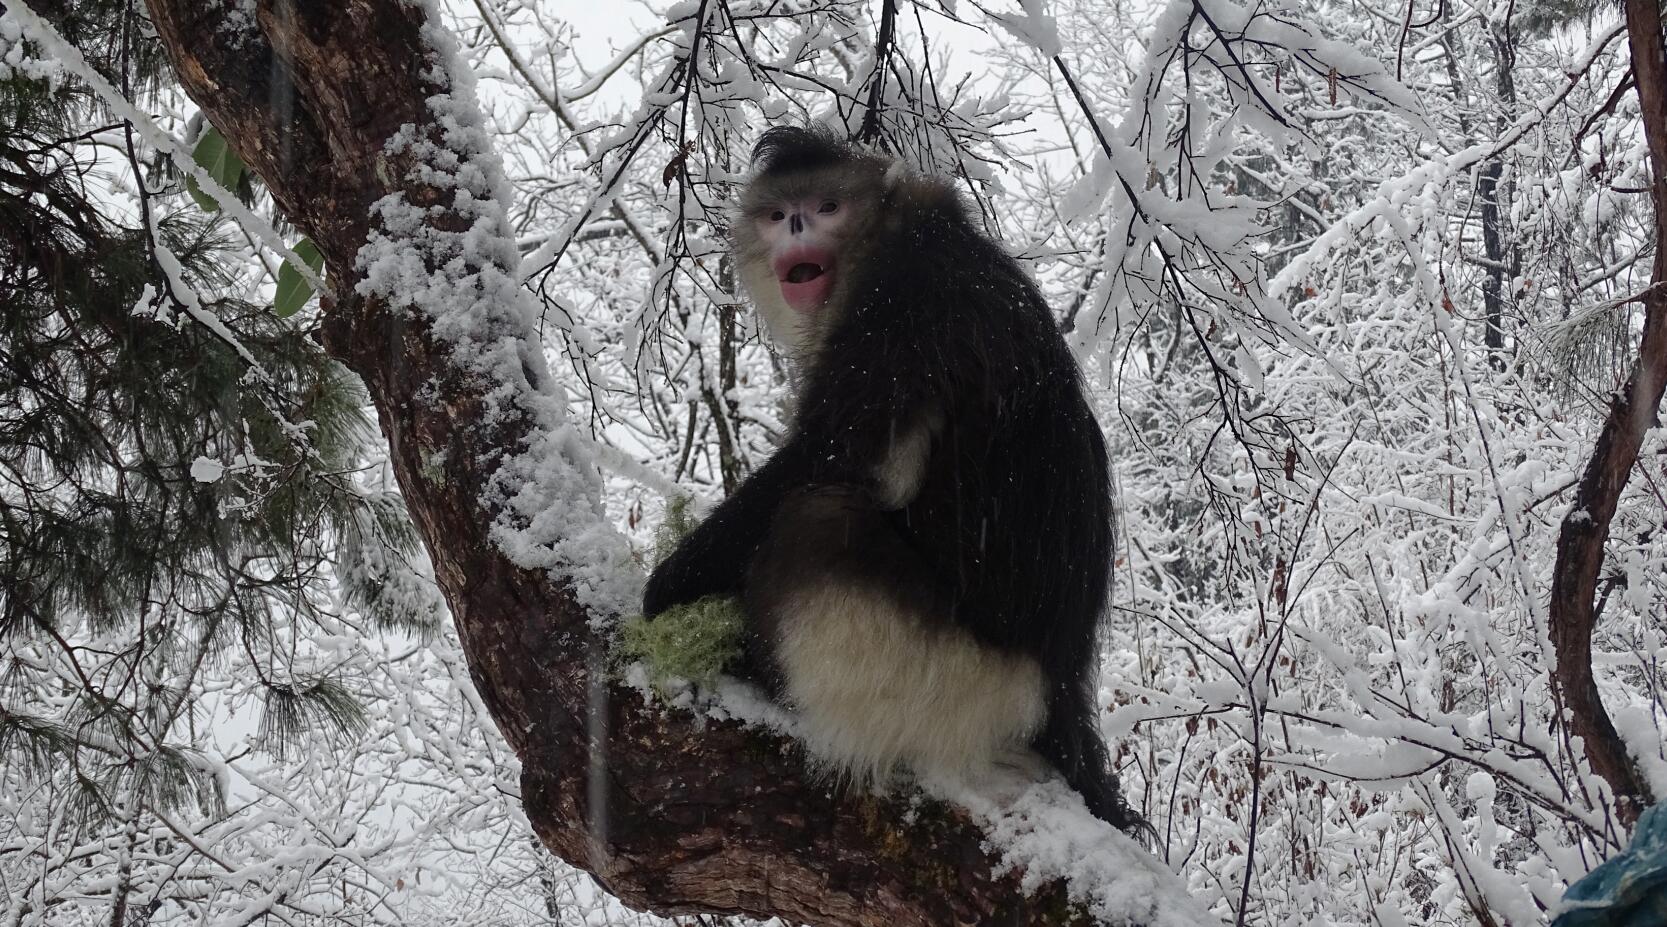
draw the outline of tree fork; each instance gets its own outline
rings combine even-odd
[[[546,846],[630,905],[664,914],[739,914],[826,925],[1093,924],[1056,881],[1025,895],[1018,870],[1001,870],[964,811],[934,804],[910,816],[898,800],[836,794],[806,777],[790,741],[733,723],[711,723],[649,705],[605,675],[605,642],[567,588],[508,561],[488,535],[495,514],[478,495],[494,464],[531,432],[530,414],[486,416],[481,384],[452,360],[423,318],[354,294],[355,258],[371,230],[372,203],[393,192],[421,204],[448,205],[446,193],[405,180],[410,164],[385,154],[384,143],[403,125],[432,126],[425,98],[442,90],[424,79],[432,56],[421,35],[423,10],[397,0],[258,0],[258,34],[224,31],[222,6],[187,0],[145,0],[182,86],[267,187],[287,218],[318,244],[337,292],[326,302],[323,335],[327,350],[361,375],[377,411],[395,472],[454,617],[476,687],[523,767],[522,795],[527,815]],[[440,402],[415,402],[420,388],[439,393]]]
[[[1624,386],[1612,397],[1609,411],[1560,532],[1550,600],[1550,634],[1555,653],[1552,683],[1567,714],[1570,732],[1581,737],[1592,768],[1613,789],[1621,822],[1629,828],[1643,808],[1655,799],[1604,708],[1592,671],[1592,636],[1596,619],[1595,597],[1607,536],[1621,495],[1637,459],[1646,431],[1653,427],[1667,381],[1667,246],[1667,114],[1667,63],[1664,59],[1660,0],[1625,0],[1624,9],[1643,126],[1652,164],[1651,192],[1655,211],[1656,248],[1650,286],[1639,299],[1646,309],[1638,359]]]

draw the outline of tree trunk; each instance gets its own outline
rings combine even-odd
[[[1482,288],[1484,300],[1484,342],[1492,369],[1502,373],[1508,366],[1503,325],[1507,276],[1518,272],[1515,250],[1505,242],[1506,219],[1501,206],[1508,207],[1509,187],[1503,196],[1500,187],[1505,165],[1504,156],[1500,154],[1484,163],[1478,175],[1477,191],[1480,207],[1484,254],[1488,262]],[[1516,53],[1515,41],[1507,14],[1504,20],[1491,31],[1496,54],[1496,87],[1501,107],[1495,121],[1496,132],[1502,136],[1509,128],[1516,109],[1513,69]]]
[[[1571,733],[1581,738],[1592,769],[1613,789],[1621,822],[1629,826],[1654,798],[1606,712],[1592,672],[1592,636],[1596,618],[1594,600],[1610,526],[1622,491],[1634,467],[1646,431],[1655,425],[1667,378],[1667,246],[1667,114],[1667,64],[1664,60],[1659,0],[1625,0],[1625,12],[1643,125],[1652,163],[1652,195],[1655,211],[1656,244],[1651,286],[1640,299],[1646,309],[1638,360],[1626,383],[1615,395],[1571,507],[1561,526],[1550,603],[1550,633],[1556,656],[1552,682],[1567,715]]]
[[[533,414],[489,405],[480,378],[456,363],[422,315],[355,294],[355,258],[373,228],[372,204],[391,192],[440,209],[430,222],[460,229],[447,191],[409,182],[410,155],[388,155],[384,144],[402,125],[414,124],[421,138],[435,121],[424,100],[443,89],[433,82],[421,4],[387,0],[258,0],[258,35],[223,29],[223,5],[184,0],[147,0],[158,33],[187,92],[266,185],[284,213],[323,252],[336,295],[326,305],[324,345],[362,377],[375,405],[399,482],[454,616],[475,682],[501,731],[522,761],[524,807],[540,838],[563,860],[587,871],[627,904],[663,914],[706,912],[835,925],[1094,924],[1055,881],[1027,894],[1019,889],[1023,872],[999,867],[964,811],[935,805],[908,813],[900,800],[838,794],[805,776],[795,747],[777,735],[646,705],[636,693],[613,683],[605,671],[606,640],[568,587],[511,563],[488,533],[496,513],[481,496],[495,465],[533,433]]]

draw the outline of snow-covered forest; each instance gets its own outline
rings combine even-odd
[[[1658,421],[1667,362],[1667,260],[1660,252],[1667,128],[1660,8],[1653,0],[1405,0],[675,0],[0,0],[0,925],[710,925],[815,908],[724,886],[723,838],[785,868],[833,849],[794,846],[791,826],[678,821],[659,833],[596,797],[664,759],[671,790],[702,770],[701,807],[733,806],[723,747],[774,712],[736,684],[656,686],[606,647],[618,620],[634,612],[668,502],[717,503],[769,457],[791,425],[792,362],[773,350],[737,288],[725,238],[752,146],[766,125],[822,123],[954,182],[1045,291],[1086,379],[1112,458],[1118,537],[1099,698],[1120,781],[1182,892],[1224,923],[1266,925],[1549,924],[1568,885],[1626,846],[1639,810],[1667,793],[1667,434]],[[1009,808],[968,804],[986,882],[1058,883],[1073,915],[1124,924],[1149,901],[1155,925],[1187,918],[1128,887],[1070,816],[1028,792]],[[655,833],[706,868],[660,880]],[[931,855],[908,829],[867,836],[901,845],[888,874]],[[545,643],[537,615],[571,613]],[[527,575],[556,591],[527,600]]]

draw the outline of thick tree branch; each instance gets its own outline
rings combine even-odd
[[[1667,63],[1664,59],[1659,0],[1625,0],[1625,12],[1643,124],[1653,169],[1652,196],[1655,209],[1656,246],[1651,286],[1642,298],[1645,311],[1638,361],[1624,386],[1616,393],[1569,512],[1562,522],[1550,601],[1550,631],[1556,657],[1552,680],[1567,712],[1571,732],[1581,737],[1592,769],[1607,782],[1617,798],[1619,816],[1628,826],[1654,798],[1605,710],[1592,671],[1592,636],[1596,618],[1594,602],[1606,541],[1620,497],[1635,464],[1646,431],[1654,426],[1667,381],[1667,250],[1662,243],[1667,240]]]
[[[147,0],[153,20],[186,90],[268,188],[289,219],[319,245],[339,297],[326,311],[326,348],[361,375],[375,404],[399,481],[454,615],[475,681],[503,734],[522,760],[525,810],[546,845],[629,904],[664,914],[710,912],[839,925],[1092,924],[1056,882],[1027,895],[1019,890],[1022,872],[1000,869],[964,812],[936,805],[909,814],[900,800],[841,795],[806,777],[791,742],[738,724],[706,722],[644,704],[637,694],[610,681],[604,669],[606,641],[568,587],[512,563],[488,534],[495,515],[480,495],[500,461],[523,446],[535,430],[533,414],[490,402],[481,379],[437,339],[425,317],[354,293],[356,257],[373,229],[372,204],[391,193],[436,209],[430,222],[462,227],[445,190],[408,181],[411,155],[389,154],[384,144],[403,125],[434,128],[425,100],[437,92],[419,4],[385,0],[258,0],[259,35],[224,29],[223,5],[183,0]]]

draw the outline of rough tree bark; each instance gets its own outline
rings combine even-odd
[[[1592,672],[1592,635],[1596,618],[1595,599],[1606,539],[1621,495],[1637,459],[1646,431],[1655,425],[1667,380],[1667,246],[1667,116],[1667,63],[1664,59],[1660,0],[1625,0],[1624,6],[1643,125],[1652,163],[1652,196],[1655,212],[1656,246],[1650,287],[1640,298],[1645,311],[1638,361],[1625,384],[1612,398],[1610,409],[1571,507],[1562,524],[1550,600],[1550,632],[1556,657],[1552,680],[1566,712],[1571,733],[1582,738],[1591,767],[1614,790],[1620,821],[1628,827],[1654,798],[1606,712]]]
[[[485,417],[482,384],[454,363],[421,318],[354,294],[355,257],[370,231],[373,202],[395,191],[417,204],[447,206],[449,193],[404,181],[410,164],[384,153],[384,143],[402,124],[431,125],[424,98],[441,89],[429,82],[420,6],[392,0],[258,0],[258,36],[223,30],[223,4],[186,0],[147,0],[153,21],[186,90],[268,188],[288,219],[319,245],[337,292],[326,308],[325,347],[361,376],[377,409],[397,476],[456,621],[475,683],[523,766],[524,808],[542,840],[562,859],[589,872],[626,903],[655,912],[741,914],[828,925],[1093,924],[1057,882],[1025,895],[1018,870],[1000,872],[976,828],[962,812],[944,807],[909,815],[893,800],[835,794],[806,778],[790,744],[760,731],[646,707],[633,691],[612,684],[601,669],[604,644],[568,588],[509,562],[487,535],[494,515],[479,498],[492,464],[528,436],[530,415]]]

